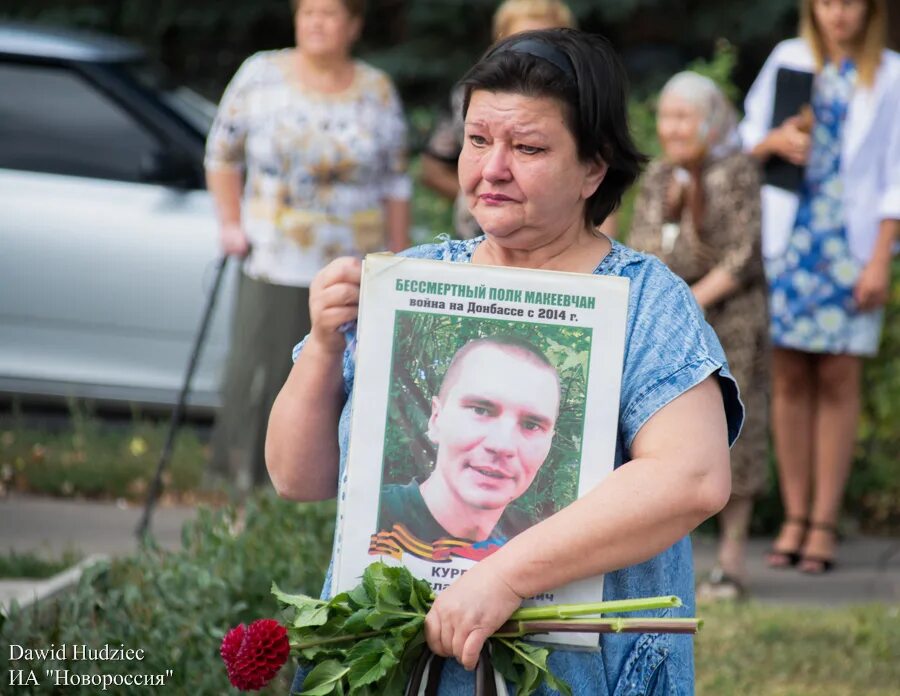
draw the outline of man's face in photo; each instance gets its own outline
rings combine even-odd
[[[556,370],[523,350],[501,345],[484,344],[463,355],[450,385],[444,385],[439,396],[433,398],[428,435],[437,447],[435,473],[445,479],[448,488],[465,504],[478,509],[501,509],[526,492],[550,451],[560,402],[560,390]]]

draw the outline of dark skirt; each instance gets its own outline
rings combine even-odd
[[[268,420],[272,405],[292,367],[291,349],[309,332],[309,288],[277,285],[251,278],[241,273],[233,321],[230,350],[223,386],[223,403],[217,417],[212,439],[211,469],[213,481],[223,483],[240,496],[268,481],[264,456],[264,445]]]

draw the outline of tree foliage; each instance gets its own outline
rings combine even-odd
[[[294,42],[289,0],[196,0],[186,3],[175,0],[5,0],[0,17],[91,29],[122,36],[142,44],[180,79],[216,99],[242,60],[256,51],[286,46]],[[773,44],[794,30],[796,0],[736,0],[727,3],[709,0],[569,0],[581,28],[607,35],[623,54],[636,81],[657,81],[693,58],[710,54],[715,41],[723,35],[738,45],[754,45],[753,62],[744,74],[748,80]],[[397,82],[408,104],[444,102],[449,88],[477,58],[491,42],[491,17],[500,0],[369,0],[366,27],[358,49],[361,56],[387,70]],[[766,22],[745,21],[749,17],[766,16]]]

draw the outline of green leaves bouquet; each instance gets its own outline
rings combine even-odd
[[[427,655],[423,623],[435,597],[428,583],[413,577],[407,569],[377,562],[367,567],[359,585],[328,600],[284,593],[273,584],[273,593],[286,607],[283,623],[268,618],[234,628],[226,634],[220,650],[232,684],[242,690],[259,690],[273,678],[291,655],[313,666],[302,685],[301,696],[403,696],[412,673],[421,669],[423,656]],[[517,696],[530,696],[542,683],[567,696],[571,696],[571,688],[548,668],[549,648],[526,642],[524,636],[553,632],[597,632],[695,633],[700,625],[697,619],[655,619],[607,618],[606,614],[681,606],[678,597],[670,596],[587,604],[521,608],[489,640],[493,666],[505,680],[515,685]]]

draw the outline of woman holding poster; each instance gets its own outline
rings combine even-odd
[[[426,621],[426,639],[434,652],[448,657],[439,694],[452,696],[472,694],[474,666],[484,642],[527,597],[603,574],[603,599],[676,594],[684,600],[683,608],[665,611],[666,616],[691,616],[694,609],[690,531],[724,506],[730,495],[729,445],[737,436],[743,417],[737,389],[717,339],[692,300],[689,288],[661,264],[594,231],[615,208],[645,161],[630,139],[627,122],[624,69],[607,41],[574,30],[559,29],[518,34],[495,45],[463,80],[466,139],[459,163],[460,185],[485,236],[414,248],[405,255],[451,262],[615,276],[630,281],[614,472],[579,499],[517,535],[454,582],[438,596]],[[295,365],[272,411],[267,442],[267,465],[278,493],[296,500],[318,500],[336,496],[346,459],[356,360],[340,329],[357,317],[361,268],[356,259],[338,259],[318,274],[311,287],[312,332],[298,349]],[[600,652],[555,651],[549,660],[553,670],[581,696],[653,693],[692,694],[694,678],[690,636],[623,634],[602,638]],[[323,593],[331,594],[330,575]]]

